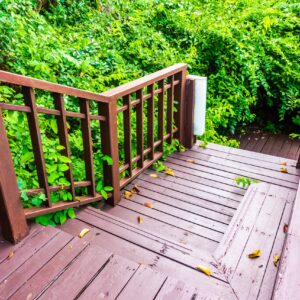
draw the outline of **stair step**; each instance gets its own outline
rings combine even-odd
[[[255,299],[259,296],[261,298],[260,292],[265,293],[265,299],[270,297],[271,291],[265,291],[263,285],[265,279],[269,287],[275,281],[275,277],[269,274],[276,274],[277,270],[273,263],[273,255],[278,253],[273,253],[274,249],[281,249],[283,245],[282,229],[278,229],[288,220],[291,208],[291,203],[295,196],[295,192],[291,189],[287,189],[269,184],[261,183],[250,186],[245,196],[219,246],[215,251],[214,256],[218,263],[219,269],[223,271],[225,275],[239,299]],[[249,259],[247,255],[257,249],[261,250],[261,256],[256,259]]]
[[[106,213],[92,208],[86,208],[77,214],[77,219],[72,221],[76,230],[77,235],[83,227],[91,227],[91,232],[85,237],[93,243],[99,245],[107,250],[140,264],[146,265],[166,275],[195,286],[201,286],[201,290],[214,291],[213,295],[230,299],[235,299],[233,292],[224,277],[212,263],[212,257],[208,257],[207,252],[203,253],[203,257],[194,257],[192,249],[176,243],[158,235]],[[208,266],[212,272],[211,278],[205,275],[196,270],[196,265],[201,265]]]

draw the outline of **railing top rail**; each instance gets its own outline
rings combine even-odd
[[[121,97],[153,83],[184,70],[187,68],[187,64],[181,63],[179,63],[151,74],[145,76],[133,81],[124,84],[115,88],[114,88],[102,93],[101,95],[106,97],[110,97],[117,98]]]
[[[90,100],[93,100],[106,103],[110,101],[107,97],[100,94],[95,93],[63,85],[50,82],[29,77],[8,72],[0,70],[0,82],[2,82],[19,85],[48,91],[61,94],[82,98]]]

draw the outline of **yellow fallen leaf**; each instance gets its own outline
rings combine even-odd
[[[248,255],[249,258],[255,258],[260,257],[261,253],[261,250],[257,249],[258,250],[255,250],[249,254]]]
[[[199,265],[195,268],[198,270],[207,275],[207,276],[211,276],[211,271],[208,267],[200,265]]]
[[[131,189],[131,193],[133,194],[136,194],[140,192],[140,191],[137,185],[133,185],[135,186]]]
[[[280,165],[287,166],[287,162],[283,161],[285,162],[281,162]]]
[[[7,257],[8,261],[9,260],[14,256],[14,252],[12,251],[10,251]]]
[[[80,232],[79,237],[82,238],[91,230],[87,228],[84,229]]]
[[[132,195],[132,192],[128,191],[125,191],[124,194],[124,198],[128,200],[129,200]]]
[[[79,197],[75,197],[75,201],[81,202],[81,199]]]
[[[148,202],[147,202],[143,204],[145,205],[144,206],[148,208],[152,208],[151,209],[153,208],[153,204]]]
[[[140,216],[139,215],[137,219],[139,224],[141,224],[142,223],[144,219]]]
[[[174,173],[172,169],[168,168],[165,172],[166,175],[174,176]]]
[[[154,178],[158,178],[158,175],[154,173],[150,174],[150,176]]]
[[[288,172],[287,168],[280,168],[280,171],[284,173],[288,173]]]
[[[186,161],[190,163],[194,163],[196,162],[192,159],[187,159]]]
[[[274,255],[273,258],[273,262],[276,268],[278,266],[280,258],[280,255]]]

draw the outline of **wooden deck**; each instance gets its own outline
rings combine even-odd
[[[205,150],[197,145],[183,153],[175,153],[166,160],[166,166],[173,170],[175,177],[147,170],[124,190],[131,191],[134,185],[138,187],[138,193],[132,195],[129,200],[123,198],[117,207],[104,206],[102,210],[91,207],[80,209],[75,220],[70,220],[60,228],[46,228],[32,224],[30,236],[14,247],[2,240],[0,251],[0,299],[153,299],[271,299],[276,284],[275,299],[282,295],[280,277],[286,268],[288,257],[284,257],[283,262],[279,267],[274,265],[273,255],[281,255],[283,248],[287,248],[286,236],[298,235],[292,243],[299,243],[299,232],[286,234],[300,178],[300,170],[295,168],[296,160],[210,144]],[[241,176],[257,179],[260,183],[252,184],[247,190],[237,186],[233,179]],[[213,274],[209,277],[195,269],[199,265],[209,267]],[[261,249],[261,256],[255,259],[248,258],[248,254],[257,249]],[[81,239],[77,236],[84,227],[91,231]],[[287,290],[290,284],[286,279],[283,283]],[[287,168],[287,174],[280,171],[281,167]],[[298,195],[296,205],[300,203]],[[140,216],[143,222],[138,222]],[[157,178],[150,175],[157,174]]]
[[[267,154],[275,156],[283,157],[295,160],[297,160],[300,155],[300,139],[293,139],[289,138],[289,136],[281,134],[280,135],[276,134],[265,133],[260,131],[254,131],[245,135],[241,139],[240,148],[243,149],[256,152]]]

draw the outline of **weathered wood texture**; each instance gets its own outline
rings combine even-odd
[[[240,145],[241,149],[268,154],[275,156],[297,160],[300,156],[300,140],[295,139],[291,139],[288,135],[281,135],[259,132],[252,132],[245,135],[240,140],[241,144]]]

